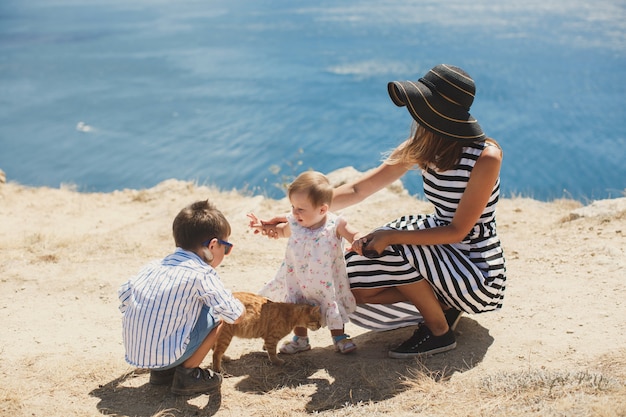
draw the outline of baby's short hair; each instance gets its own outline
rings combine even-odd
[[[304,192],[308,195],[310,202],[316,207],[326,204],[330,205],[333,197],[333,188],[326,176],[319,172],[315,171],[306,171],[299,175],[288,187],[288,195],[290,198],[293,193]]]
[[[215,238],[221,239],[225,239],[231,234],[231,226],[223,214],[211,203],[207,200],[197,201],[182,209],[175,218],[173,222],[173,235],[176,246],[186,250],[192,250],[196,248],[204,241]]]

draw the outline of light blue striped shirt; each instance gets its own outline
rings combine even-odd
[[[191,332],[197,321],[203,305],[209,306],[212,317],[217,321],[221,319],[228,323],[234,322],[244,311],[243,305],[223,285],[215,269],[206,263],[194,253],[177,248],[175,252],[162,260],[148,264],[134,277],[119,287],[118,295],[121,303],[119,308],[123,315],[123,337],[127,362],[134,366],[142,368],[157,368],[169,365],[182,356],[187,346]]]

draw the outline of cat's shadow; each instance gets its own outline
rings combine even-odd
[[[261,394],[285,387],[295,387],[303,385],[315,385],[316,389],[306,407],[308,412],[324,411],[362,402],[379,402],[390,398],[410,388],[406,382],[424,376],[437,380],[448,377],[457,372],[464,372],[472,368],[482,361],[493,339],[488,330],[471,318],[463,317],[456,330],[457,338],[457,349],[448,352],[420,359],[401,360],[388,358],[387,353],[390,348],[400,343],[412,334],[414,327],[384,332],[368,332],[353,338],[358,347],[356,352],[344,355],[334,352],[333,346],[315,347],[310,351],[292,355],[278,355],[286,361],[282,367],[272,366],[264,352],[252,352],[224,364],[224,371],[234,377],[245,377],[234,386],[242,392]]]

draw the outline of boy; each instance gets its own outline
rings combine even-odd
[[[239,323],[245,313],[245,307],[223,285],[215,269],[232,249],[233,245],[227,241],[232,229],[223,214],[210,201],[198,201],[180,211],[173,223],[173,234],[176,246],[175,252],[161,260],[147,265],[135,276],[121,286],[118,292],[123,320],[123,335],[126,361],[136,367],[150,369],[150,383],[160,385],[171,383],[171,392],[177,395],[188,395],[218,391],[222,381],[222,375],[199,367],[216,341],[221,325],[221,319],[228,323]]]

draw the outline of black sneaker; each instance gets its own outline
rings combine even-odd
[[[175,368],[172,368],[164,370],[150,370],[150,376],[149,383],[155,385],[168,385],[172,383],[174,376],[175,372]]]
[[[171,392],[176,395],[189,395],[214,392],[219,390],[223,379],[221,375],[208,369],[196,368],[185,368],[182,366],[177,366],[175,371],[174,378],[172,383]]]
[[[456,348],[456,343],[454,333],[450,328],[444,335],[438,336],[434,336],[428,327],[423,324],[421,324],[411,337],[396,348],[388,352],[389,357],[398,359],[409,358],[444,352]]]
[[[454,308],[448,308],[450,309],[444,311],[444,314],[448,325],[452,331],[454,331],[463,313],[463,312],[458,310]]]

